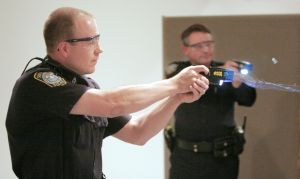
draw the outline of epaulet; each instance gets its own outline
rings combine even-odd
[[[175,75],[179,72],[186,67],[190,66],[190,63],[185,61],[177,61],[170,63],[166,68],[165,73],[167,78],[169,78]]]
[[[33,76],[34,78],[34,79],[47,85],[50,87],[54,87],[65,86],[67,83],[65,79],[57,75],[50,71],[44,71],[42,72],[35,72]]]

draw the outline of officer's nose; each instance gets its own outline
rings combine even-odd
[[[99,43],[97,43],[95,48],[95,52],[97,55],[103,52],[103,50],[101,48]]]
[[[202,47],[202,51],[207,52],[210,50],[210,47],[209,47],[205,45]]]

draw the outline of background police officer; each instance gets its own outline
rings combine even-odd
[[[234,106],[236,101],[239,105],[248,106],[252,106],[256,98],[256,90],[241,82],[236,74],[232,83],[225,83],[221,86],[210,84],[206,93],[201,99],[189,104],[181,104],[177,109],[175,113],[175,135],[174,144],[168,146],[174,146],[171,153],[170,160],[171,165],[170,172],[170,179],[236,179],[238,176],[239,160],[238,155],[242,150],[244,141],[242,137],[235,129],[234,112]],[[188,61],[180,61],[171,63],[166,71],[168,78],[172,77],[188,67],[195,65],[204,65],[208,67],[217,67],[228,68],[232,70],[237,74],[238,72],[238,64],[233,61],[227,61],[224,63],[213,61],[214,53],[214,39],[209,29],[201,24],[194,24],[182,32],[181,36],[183,53],[188,59]]]

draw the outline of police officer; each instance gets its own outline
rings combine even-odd
[[[240,105],[247,106],[252,106],[256,98],[256,93],[255,89],[246,85],[236,75],[232,83],[225,83],[221,86],[215,85],[210,85],[205,95],[201,99],[189,104],[181,104],[177,109],[175,113],[175,135],[174,144],[168,146],[173,146],[170,158],[170,179],[236,179],[238,176],[239,160],[238,155],[242,150],[242,146],[244,142],[243,138],[235,131],[234,110],[235,101]],[[214,39],[209,29],[201,24],[195,24],[190,26],[182,32],[181,36],[183,53],[188,59],[188,61],[179,61],[171,63],[166,71],[168,79],[182,70],[193,65],[204,65],[208,67],[216,67],[229,68],[237,74],[238,70],[238,64],[233,61],[228,61],[224,63],[213,61],[214,49]]]
[[[198,73],[207,73],[208,69],[204,66],[197,66],[189,68],[173,78],[143,85],[121,87],[110,91],[100,90],[96,82],[84,75],[93,73],[99,56],[102,51],[99,46],[99,34],[95,20],[91,14],[77,8],[63,7],[52,12],[45,24],[44,31],[44,36],[47,48],[47,55],[45,59],[41,59],[41,63],[23,73],[14,86],[8,110],[6,122],[13,169],[18,178],[27,179],[99,179],[104,178],[102,171],[102,157],[101,153],[102,141],[106,136],[113,135],[122,140],[133,144],[142,145],[161,130],[179,104],[183,102],[193,102],[203,95],[208,87],[208,80]],[[128,114],[142,109],[159,100],[162,100],[157,107],[135,120],[131,120]]]

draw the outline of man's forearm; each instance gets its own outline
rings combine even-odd
[[[115,116],[126,114],[138,111],[145,108],[159,100],[160,100],[168,96],[174,96],[178,91],[177,87],[168,80],[161,80],[163,81],[155,82],[150,84],[142,85],[129,86],[121,87],[111,91],[107,91],[106,99],[107,97],[115,107],[115,111],[113,112]]]
[[[176,96],[172,97],[169,97],[165,99],[162,100],[158,105],[148,112],[141,116],[140,116],[136,119],[131,120],[122,130],[118,132],[115,136],[116,137],[126,142],[138,145],[142,145],[144,144],[150,139],[158,133],[168,122],[176,109],[181,103],[180,99]]]

